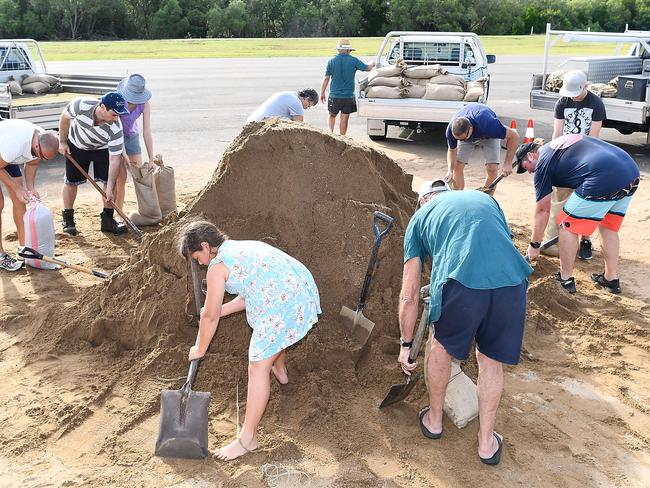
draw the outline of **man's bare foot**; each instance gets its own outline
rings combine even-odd
[[[255,450],[258,446],[256,440],[252,440],[250,443],[246,445],[238,438],[229,444],[215,451],[214,456],[215,457],[223,461],[230,461]]]
[[[284,385],[288,384],[289,381],[286,366],[279,366],[273,365],[272,367],[272,371],[275,376],[277,380],[280,384]]]

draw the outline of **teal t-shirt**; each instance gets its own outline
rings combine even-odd
[[[357,70],[363,71],[367,70],[368,66],[357,58],[348,54],[340,53],[328,61],[326,69],[325,75],[331,77],[329,98],[354,98],[355,84],[355,75]]]
[[[474,289],[493,289],[521,284],[534,271],[513,244],[505,217],[496,200],[484,193],[476,190],[461,191],[446,191],[433,198],[414,214],[407,227],[404,240],[404,262],[418,256],[424,264],[426,257],[432,258],[432,270],[430,288],[430,321],[435,322],[440,318],[443,286],[449,279],[454,279],[466,287]]]

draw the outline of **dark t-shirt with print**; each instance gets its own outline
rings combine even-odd
[[[563,97],[559,99],[555,106],[555,119],[564,119],[563,135],[572,134],[582,134],[589,135],[592,123],[605,120],[606,118],[606,113],[604,105],[600,97],[589,91],[586,97],[580,101],[575,101],[568,97]]]

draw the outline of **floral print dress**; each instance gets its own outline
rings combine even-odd
[[[210,266],[222,262],[229,271],[225,287],[227,293],[239,295],[245,300],[247,321],[253,331],[249,349],[249,361],[259,361],[270,357],[302,339],[316,322],[321,311],[319,293],[311,273],[303,264],[280,250],[260,241],[248,241],[226,240],[219,248],[217,256],[210,262]]]

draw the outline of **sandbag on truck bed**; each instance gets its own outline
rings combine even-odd
[[[366,89],[366,98],[377,98],[396,99],[403,98],[403,89],[399,87],[378,86],[374,86]]]
[[[370,87],[376,86],[397,87],[402,86],[404,80],[400,76],[384,77],[377,76],[370,81],[367,86]]]
[[[458,101],[462,101],[465,96],[465,91],[463,87],[455,85],[430,83],[426,86],[426,90],[423,98],[429,100]]]
[[[468,102],[477,102],[483,95],[485,91],[485,83],[487,80],[487,78],[482,78],[477,80],[472,81],[468,81],[466,86],[467,90],[463,101]]]
[[[447,74],[447,70],[445,70],[441,65],[437,64],[436,65],[418,66],[408,68],[404,70],[403,75],[409,78],[420,79],[426,79],[441,75]]]

